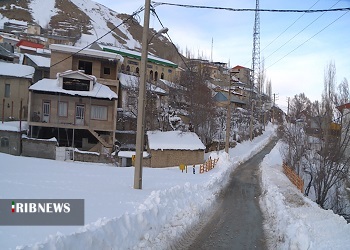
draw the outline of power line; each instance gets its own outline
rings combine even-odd
[[[271,68],[271,67],[279,62],[296,50],[309,41],[317,35],[323,31],[331,25],[337,21],[348,13],[350,12],[348,11],[344,13],[336,19],[330,23],[322,29],[316,33],[311,37],[298,46],[278,60],[276,61],[272,64],[265,69]]]
[[[238,8],[221,7],[207,6],[195,5],[177,4],[173,3],[157,2],[152,2],[153,6],[155,7],[164,5],[189,8],[209,9],[220,10],[224,10],[238,12],[253,12],[257,11],[262,12],[282,12],[307,13],[326,12],[345,11],[349,11],[350,9],[350,8],[345,8],[327,9],[309,10],[311,9],[305,10],[294,10],[288,9],[284,10],[278,9],[257,9],[259,10],[247,8],[237,9]]]
[[[188,70],[191,72],[191,69],[190,68],[184,60],[183,57],[184,56],[180,54],[182,53],[180,53],[175,45],[172,40],[169,34],[167,32],[166,34],[168,37],[171,43],[175,49],[177,53]],[[165,27],[161,21],[158,15],[155,10],[156,9],[152,9],[153,14],[155,15],[159,22],[163,29]]]
[[[261,52],[263,51],[273,43],[280,37],[290,28],[299,20],[307,13],[304,13],[301,15],[291,24],[281,33],[273,40],[266,46],[261,50]],[[309,10],[315,6],[320,0],[319,0],[315,2],[309,9]]]
[[[324,12],[320,15],[310,23],[306,26],[300,31],[291,38],[286,42],[274,51],[269,55],[266,57],[264,58],[266,59],[273,55],[275,53],[282,48],[296,37],[300,34],[306,29],[314,23],[323,16],[326,12]],[[338,0],[338,2],[337,2],[333,5],[329,8],[335,7],[334,6],[340,2],[340,0]]]

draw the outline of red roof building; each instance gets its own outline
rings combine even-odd
[[[22,46],[34,48],[39,49],[43,49],[44,47],[44,45],[42,44],[35,43],[30,41],[24,40],[20,40],[16,45],[16,47],[18,47]]]

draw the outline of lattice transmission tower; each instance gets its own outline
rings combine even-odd
[[[259,4],[259,0],[256,0],[255,17],[254,27],[253,34],[253,49],[252,53],[251,80],[251,85],[253,89],[258,91],[259,95],[263,91],[261,90],[260,75],[260,19]]]

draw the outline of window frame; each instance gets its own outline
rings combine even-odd
[[[11,85],[9,83],[5,83],[4,97],[6,98],[10,98],[11,94]]]
[[[90,116],[91,120],[106,121],[108,120],[108,106],[102,105],[91,105]],[[101,110],[105,110],[105,114],[100,114]],[[96,109],[98,110],[95,110]]]
[[[58,116],[61,117],[68,117],[68,102],[66,101],[58,101]],[[65,115],[61,114],[61,106],[59,105],[64,104],[65,104]]]

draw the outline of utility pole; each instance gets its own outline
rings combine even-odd
[[[144,136],[145,114],[145,109],[146,75],[146,71],[148,48],[148,34],[149,30],[150,10],[150,5],[151,0],[145,0],[144,21],[142,41],[141,61],[140,72],[140,81],[139,88],[138,107],[137,126],[136,141],[136,150],[135,161],[134,184],[134,189],[142,189],[142,165],[144,145]]]
[[[272,120],[274,124],[275,122],[275,107],[276,95],[274,92],[273,97],[274,95],[272,110],[273,108],[273,113]]]
[[[252,105],[251,111],[250,124],[250,141],[252,141],[253,137],[253,116],[254,108],[255,100],[252,100],[251,106]]]
[[[229,153],[229,144],[230,134],[231,114],[231,82],[231,78],[229,81],[229,92],[227,113],[226,128],[226,135],[225,148],[225,152],[228,153]]]

